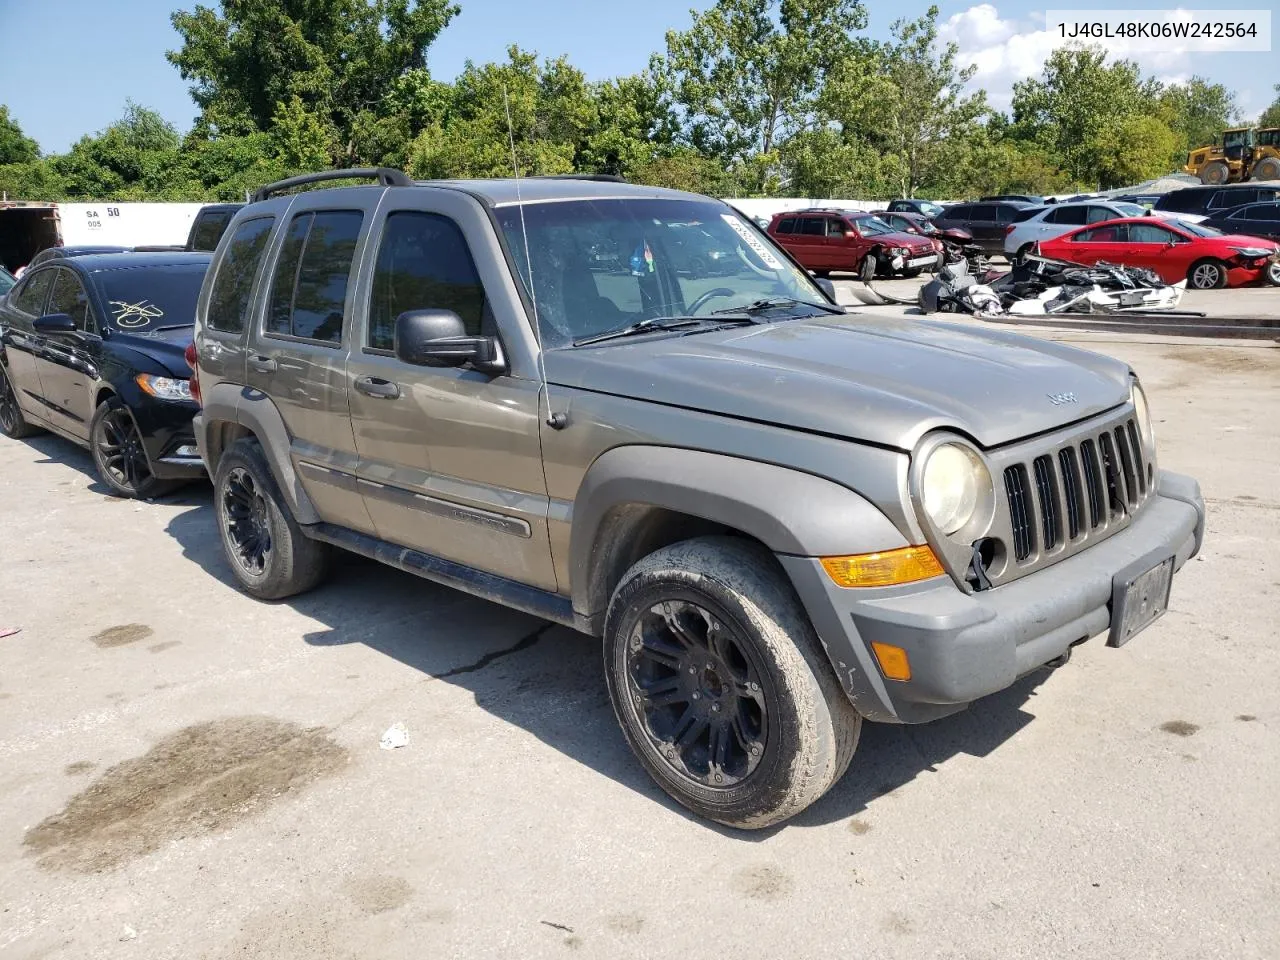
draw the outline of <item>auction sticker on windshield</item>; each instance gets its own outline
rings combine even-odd
[[[782,264],[739,218],[730,214],[721,214],[722,219],[745,241],[767,267],[777,270],[782,269]]]

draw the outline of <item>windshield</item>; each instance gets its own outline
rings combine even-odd
[[[196,303],[208,263],[203,257],[199,262],[140,267],[108,268],[97,273],[97,280],[108,306],[111,326],[127,331],[144,330],[194,324]]]
[[[860,233],[864,236],[873,236],[887,234],[896,232],[892,227],[875,217],[860,217],[852,219]]]
[[[1224,235],[1222,231],[1205,225],[1184,220],[1177,220],[1176,223],[1179,228],[1195,236],[1202,237],[1216,237]]]
[[[532,203],[520,206],[500,206],[495,212],[522,281],[535,300],[543,348],[554,349],[648,318],[694,315],[714,320],[715,312],[733,311],[772,297],[825,304],[823,295],[803,271],[792,264],[755,225],[718,202],[672,199],[611,199]],[[794,316],[814,314],[813,308],[794,304],[786,309]],[[529,260],[532,264],[533,284],[529,282]]]
[[[1146,208],[1138,204],[1127,202],[1115,202],[1111,205],[1117,210],[1120,211],[1122,216],[1131,217],[1144,216],[1146,212]]]

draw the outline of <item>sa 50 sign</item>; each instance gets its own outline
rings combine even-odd
[[[99,213],[96,209],[85,210],[87,218],[87,225],[88,229],[95,230],[102,228],[102,219]],[[110,206],[105,208],[107,217],[120,217],[120,212],[118,207]]]

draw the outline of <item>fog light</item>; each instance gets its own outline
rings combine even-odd
[[[902,648],[894,645],[873,641],[871,645],[882,672],[886,678],[901,681],[908,681],[911,677],[910,665],[906,651]]]
[[[943,575],[945,571],[930,546],[922,545],[869,554],[821,558],[822,566],[832,580],[841,587],[869,587],[909,583]]]

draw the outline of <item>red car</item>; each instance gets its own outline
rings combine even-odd
[[[1255,237],[1227,234],[1211,228],[1181,220],[1144,217],[1117,219],[1091,225],[1038,243],[1042,256],[1089,265],[1102,261],[1119,265],[1143,267],[1154,271],[1170,284],[1185,280],[1190,288],[1207,289],[1244,285],[1265,279],[1269,264],[1280,250],[1277,243]]]
[[[866,269],[879,276],[917,276],[923,269],[941,264],[941,245],[926,237],[896,231],[873,215],[836,209],[812,209],[781,213],[774,216],[766,231],[805,268],[820,276],[826,276],[833,271],[862,273]]]

